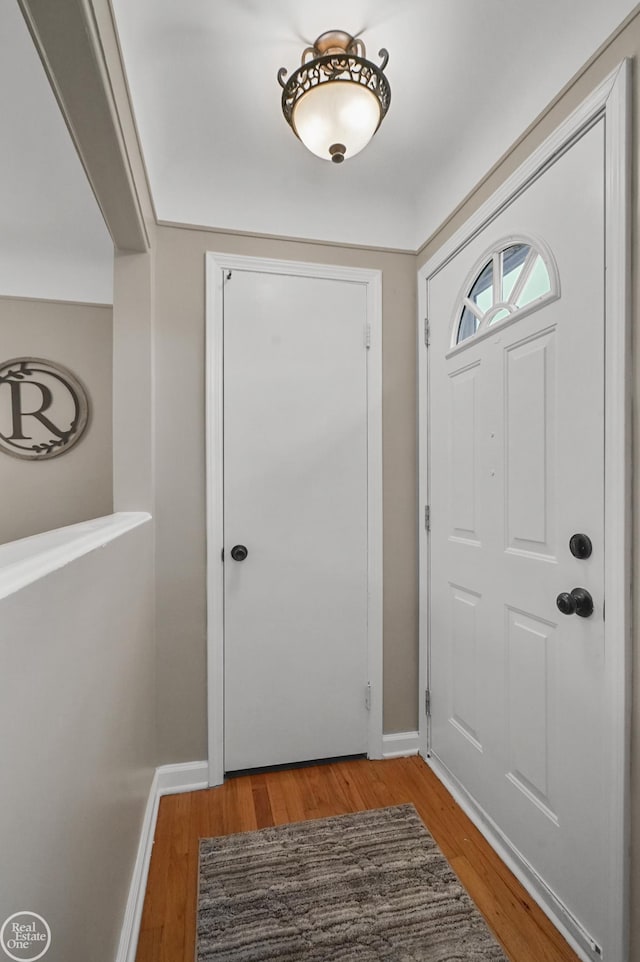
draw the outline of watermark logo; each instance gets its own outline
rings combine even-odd
[[[48,924],[44,918],[34,912],[24,911],[15,913],[5,921],[0,932],[0,945],[8,957],[16,962],[35,962],[46,954],[51,944],[51,932]]]

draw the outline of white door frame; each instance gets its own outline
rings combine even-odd
[[[613,715],[607,750],[610,762],[609,801],[610,843],[610,918],[615,920],[616,942],[607,946],[607,958],[613,962],[624,962],[628,957],[629,917],[629,781],[631,689],[631,416],[630,231],[629,203],[630,165],[630,60],[623,61],[580,106],[468,220],[418,272],[419,336],[419,481],[420,527],[419,550],[420,589],[419,642],[419,723],[421,752],[473,821],[582,958],[590,959],[580,935],[554,901],[552,894],[508,842],[497,827],[429,753],[430,735],[424,692],[428,690],[429,596],[430,541],[422,517],[423,506],[429,505],[429,473],[428,450],[430,420],[440,413],[429,408],[428,336],[428,282],[501,211],[599,119],[605,117],[605,245],[606,267],[605,290],[605,597],[606,601],[605,642],[605,684]]]
[[[368,726],[368,756],[381,759],[383,730],[382,673],[383,631],[382,608],[382,518],[382,280],[380,271],[321,264],[250,257],[218,252],[207,252],[205,256],[206,291],[206,462],[207,516],[207,678],[209,786],[220,785],[224,780],[224,566],[221,553],[224,542],[223,388],[223,270],[251,271],[340,280],[363,285],[366,291],[366,328],[363,332],[363,348],[367,345],[368,559],[367,655],[370,690],[370,706]]]

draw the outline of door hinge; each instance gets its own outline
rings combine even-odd
[[[430,327],[427,317],[424,320],[424,339],[425,347],[429,348],[430,340]]]
[[[365,702],[366,710],[369,711],[371,710],[371,684],[372,683],[368,682],[366,687],[365,696]]]
[[[430,696],[430,690],[426,689],[425,692],[425,714],[429,717],[431,713]]]
[[[431,525],[430,520],[430,505],[425,505],[425,511],[424,518],[425,530],[429,533]]]
[[[371,325],[366,323],[365,328],[365,348],[370,350],[371,344]]]

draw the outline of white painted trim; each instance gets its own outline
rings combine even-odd
[[[102,547],[138,526],[151,520],[151,515],[146,512],[121,512],[108,516],[67,526],[8,543],[0,546],[0,600],[67,565],[97,548]]]
[[[575,937],[575,930],[567,926],[566,919],[560,908],[560,903],[556,906],[547,889],[527,863],[502,834],[497,826],[451,773],[435,755],[425,757],[426,762],[462,809],[485,838],[504,863],[534,899],[577,954],[585,962],[593,962],[593,956],[585,950],[584,944]],[[606,955],[613,962],[617,962],[618,957]]]
[[[138,940],[156,824],[159,803],[158,780],[158,769],[154,773],[144,814],[135,862],[130,885],[116,958],[116,962],[135,962]]]
[[[203,761],[173,764],[161,766],[156,769],[158,795],[161,796],[209,788],[208,773],[208,761]]]
[[[130,885],[116,958],[116,962],[135,962],[140,927],[154,838],[160,797],[164,795],[203,789],[208,788],[208,763],[205,761],[162,766],[156,769],[153,776],[145,809],[134,867]]]
[[[631,260],[631,60],[625,60],[621,66],[606,105],[605,144],[606,171],[605,192],[605,250],[606,254],[605,323],[605,573],[604,596],[606,600],[605,642],[605,680],[608,702],[613,714],[608,751],[611,768],[607,783],[610,811],[611,884],[609,890],[609,917],[615,919],[616,943],[609,947],[608,958],[626,960],[629,953],[630,913],[630,782],[632,613],[632,473],[631,398],[632,389]]]
[[[427,283],[422,268],[417,275],[418,289],[417,293],[418,311],[417,338],[416,350],[418,360],[417,439],[418,495],[418,724],[420,753],[426,757],[430,743],[430,718],[426,711],[425,693],[429,688],[429,603],[428,582],[430,574],[430,540],[426,527],[426,517],[430,486],[429,471],[430,422],[428,401],[429,393],[429,320],[427,298]]]
[[[419,722],[421,754],[429,755],[430,728],[421,693],[428,687],[428,605],[429,539],[422,522],[422,506],[429,501],[429,407],[428,356],[422,337],[424,318],[428,316],[428,283],[464,246],[599,119],[605,117],[606,196],[605,365],[605,528],[607,535],[605,546],[605,684],[612,713],[608,753],[611,763],[607,797],[610,805],[610,895],[611,943],[605,947],[607,958],[620,962],[628,960],[629,928],[630,750],[631,666],[631,432],[630,216],[628,207],[630,176],[630,90],[631,62],[626,60],[604,80],[582,104],[468,220],[418,272],[419,336],[419,503],[421,507],[419,545]],[[554,922],[557,912],[547,895],[539,898],[525,879],[524,884]]]
[[[205,255],[207,268],[279,274],[288,274],[299,276],[338,280],[369,284],[381,277],[381,271],[372,269],[355,268],[333,264],[290,260],[275,259],[237,255],[231,253],[208,251]]]
[[[382,757],[386,759],[413,756],[419,754],[419,731],[402,732],[387,734],[383,735],[383,750]]]
[[[207,553],[207,695],[209,783],[212,787],[224,783],[224,567],[221,554],[224,543],[224,524],[223,415],[224,400],[223,379],[223,329],[224,287],[221,271],[215,259],[208,254],[205,257],[206,283],[206,473]]]
[[[368,501],[368,601],[367,623],[368,645],[367,651],[368,675],[371,688],[368,735],[368,757],[374,759],[382,757],[383,753],[383,470],[382,425],[382,275],[380,271],[357,270],[356,275],[358,282],[366,284],[367,298],[367,321],[370,333],[370,344],[367,354],[367,448],[368,456],[367,479]]]
[[[223,544],[223,329],[224,287],[222,281],[222,270],[243,270],[340,280],[365,285],[367,321],[372,336],[367,356],[368,432],[368,579],[368,665],[371,688],[371,704],[368,731],[368,753],[370,758],[381,758],[383,753],[382,734],[382,571],[382,277],[380,271],[323,264],[249,257],[219,252],[206,252],[206,396],[207,426],[207,594],[208,612],[207,649],[209,785],[218,785],[224,781],[224,587],[221,551]]]

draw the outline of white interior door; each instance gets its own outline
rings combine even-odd
[[[366,286],[341,280],[235,269],[224,276],[224,764],[227,771],[367,752],[368,470]],[[233,548],[241,544],[248,551],[245,560],[235,560]]]
[[[429,608],[431,716],[430,750],[436,760],[468,794],[546,889],[552,892],[593,958],[598,958],[610,935],[607,862],[609,835],[607,732],[611,707],[604,672],[604,432],[605,229],[604,122],[600,120],[438,272],[428,283],[430,436],[429,459],[429,498],[431,510]],[[589,617],[561,613],[555,599],[577,587],[587,589],[595,605]],[[575,533],[587,534],[594,548],[589,558],[574,557],[569,542]],[[469,294],[461,325],[462,295]],[[544,280],[544,258],[548,259],[548,285]],[[525,309],[509,313],[519,302]]]

